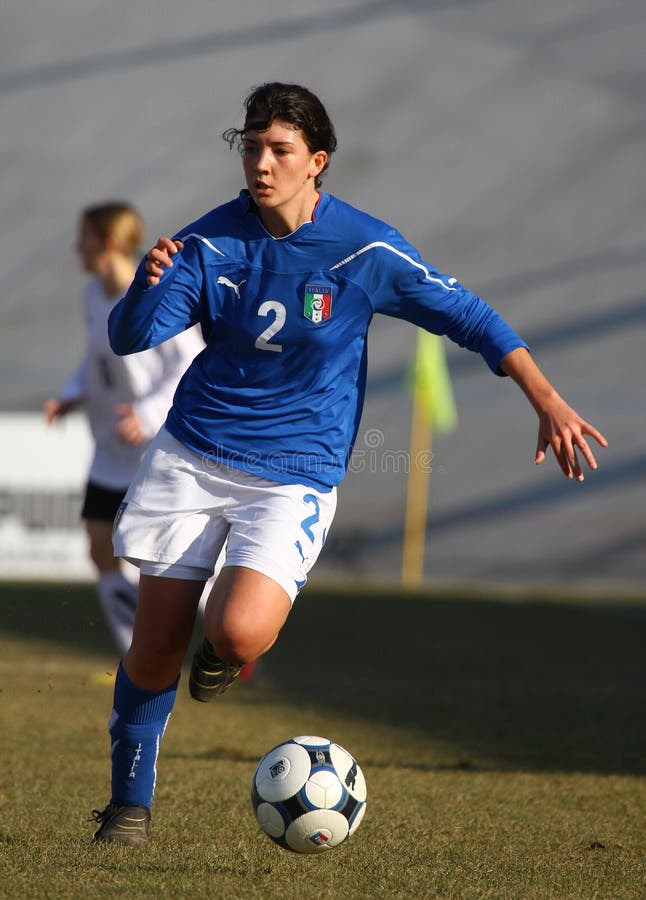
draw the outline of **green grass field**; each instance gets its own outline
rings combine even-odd
[[[184,677],[161,753],[150,843],[142,849],[92,845],[90,811],[109,800],[108,717],[113,693],[107,676],[117,664],[89,586],[0,585],[0,897],[13,898],[174,897],[245,898],[643,898],[646,894],[644,857],[646,797],[646,603],[582,602],[428,594],[306,590],[255,684],[237,686],[210,706],[191,702]],[[368,812],[355,837],[324,855],[304,857],[281,850],[258,831],[249,803],[249,785],[257,760],[278,741],[302,733],[323,734],[346,746],[360,762],[368,783]]]

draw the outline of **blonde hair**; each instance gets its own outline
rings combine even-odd
[[[82,211],[82,219],[87,222],[100,238],[105,241],[110,240],[117,251],[127,256],[134,256],[138,251],[143,243],[144,235],[144,226],[142,217],[136,209],[128,203],[115,201],[89,206]]]

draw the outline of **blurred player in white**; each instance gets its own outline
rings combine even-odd
[[[86,347],[83,359],[58,396],[47,401],[44,410],[47,423],[51,424],[82,405],[87,415],[95,447],[89,472],[82,514],[89,540],[89,553],[98,575],[97,587],[100,604],[120,652],[125,653],[130,645],[136,606],[138,571],[114,557],[111,537],[113,520],[145,449],[166,418],[178,381],[192,360],[205,347],[198,328],[193,328],[154,348],[124,357],[117,356],[110,348],[107,325],[109,314],[131,283],[136,269],[135,255],[143,240],[144,228],[141,216],[131,205],[120,202],[110,202],[85,208],[81,213],[77,248],[83,269],[92,276],[84,290],[84,310],[86,325]]]

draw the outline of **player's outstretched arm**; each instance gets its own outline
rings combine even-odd
[[[580,481],[584,480],[579,454],[583,457],[591,469],[597,469],[597,462],[585,438],[586,434],[595,439],[600,446],[607,447],[607,441],[601,433],[581,417],[558,393],[545,377],[528,352],[523,348],[518,348],[505,356],[500,363],[501,370],[510,376],[524,392],[537,413],[539,420],[538,441],[536,450],[535,463],[540,464],[544,461],[547,448],[551,447],[559,465],[565,476]]]

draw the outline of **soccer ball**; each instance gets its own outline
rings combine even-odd
[[[357,829],[366,811],[367,793],[365,780],[359,765],[345,749],[326,738],[314,736],[298,736],[276,746],[261,758],[252,780],[251,801],[259,825],[268,836],[282,847],[300,853],[316,853],[335,847],[351,836]]]

